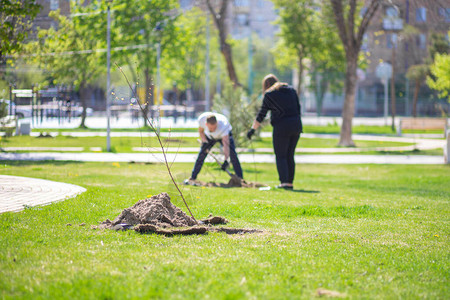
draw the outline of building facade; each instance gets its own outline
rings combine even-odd
[[[383,116],[385,99],[383,82],[377,75],[377,68],[382,64],[393,65],[396,91],[396,113],[402,115],[411,115],[414,85],[405,76],[411,66],[428,62],[432,35],[439,34],[449,41],[450,19],[450,2],[445,0],[392,0],[391,3],[385,2],[375,14],[364,35],[361,51],[364,55],[367,67],[363,69],[358,69],[358,85],[355,102],[355,115],[366,116]],[[443,111],[449,112],[450,108],[448,104],[432,96],[433,92],[423,83],[421,87],[417,107],[419,115],[439,115]],[[328,93],[324,100],[322,113],[337,116],[341,114],[343,102],[343,95]],[[305,98],[305,107],[307,112],[316,113],[316,106],[314,92],[310,91]],[[388,83],[388,114],[391,114],[391,87]],[[360,12],[361,16],[365,13],[366,9],[365,5]]]
[[[53,11],[59,10],[61,14],[66,15],[70,15],[70,0],[37,0],[36,2],[42,7],[40,11],[36,17],[33,22],[33,33],[39,28],[44,29],[48,29],[51,27],[56,27],[57,23],[49,16],[50,12]]]
[[[277,17],[277,13],[272,2],[269,0],[229,0],[227,9],[228,11],[228,15],[226,21],[228,32],[234,39],[241,39],[248,38],[250,32],[257,35],[261,38],[274,38],[275,34],[278,30],[278,26],[273,24]],[[184,10],[189,9],[195,6],[199,7],[209,13],[204,0],[180,0],[180,7]],[[222,1],[210,0],[213,6],[218,7],[221,5]]]
[[[446,36],[448,41],[448,32],[450,29],[450,1],[436,0],[432,1],[426,0],[393,0],[391,5],[383,5],[377,12],[369,26],[364,38],[364,42],[362,49],[368,59],[369,65],[366,72],[374,73],[379,63],[384,62],[395,63],[396,72],[405,73],[411,65],[422,64],[427,56],[432,34],[438,33]],[[394,62],[392,60],[393,49],[395,50],[396,58]]]

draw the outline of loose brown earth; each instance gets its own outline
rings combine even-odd
[[[266,187],[267,185],[261,183],[253,182],[248,182],[243,179],[242,179],[235,175],[232,175],[228,183],[204,182],[197,180],[191,180],[190,179],[189,184],[195,186],[216,187],[229,188],[236,187],[253,188]]]
[[[171,203],[168,193],[162,193],[139,201],[131,207],[124,209],[121,214],[112,221],[108,219],[97,226],[92,226],[93,229],[107,229],[122,230],[133,229],[138,232],[143,233],[155,233],[170,236],[180,234],[188,235],[191,234],[204,234],[208,232],[224,232],[228,234],[237,234],[261,232],[260,230],[250,229],[242,229],[221,227],[216,228],[211,225],[224,224],[228,222],[225,218],[218,216],[211,216],[203,220],[197,221],[193,218]]]

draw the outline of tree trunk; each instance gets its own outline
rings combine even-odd
[[[228,74],[230,79],[233,83],[234,87],[236,87],[241,86],[236,73],[232,58],[232,49],[230,45],[225,41],[221,42],[221,51],[225,59],[227,67]]]
[[[206,3],[211,14],[213,18],[215,25],[219,32],[220,48],[221,52],[225,59],[227,65],[227,69],[230,80],[232,81],[235,88],[242,86],[239,81],[237,76],[233,62],[232,55],[232,50],[231,45],[227,43],[226,38],[227,36],[225,20],[227,18],[228,4],[228,0],[221,0],[219,7],[221,8],[216,12],[210,0],[206,0]]]
[[[395,76],[396,70],[395,66],[396,56],[395,45],[393,42],[392,55],[392,70],[391,83],[390,81],[391,87],[391,110],[392,122],[391,127],[393,132],[395,132],[395,126],[396,106],[396,102],[395,83]]]
[[[83,81],[81,83],[79,88],[80,100],[82,107],[81,122],[79,126],[79,128],[87,128],[86,124],[85,126],[86,115],[87,103],[88,94],[87,84]]]
[[[413,98],[413,112],[412,110],[413,117],[417,117],[417,106],[418,96],[420,88],[420,81],[421,80],[417,79],[415,81],[415,86]]]
[[[147,121],[149,110],[153,103],[152,97],[154,94],[154,87],[152,84],[152,80],[149,68],[144,69],[145,79],[145,100],[143,104],[142,102],[142,114],[144,123],[144,127],[150,126],[147,123]]]
[[[354,114],[355,98],[356,88],[356,84],[357,74],[356,76],[358,54],[353,55],[347,55],[346,77],[345,80],[345,97],[342,115],[342,124],[341,128],[339,145],[342,146],[355,146],[355,145],[352,139],[352,121]]]
[[[339,0],[329,0],[332,7],[337,28],[345,50],[347,63],[345,85],[345,97],[342,115],[343,119],[341,129],[339,146],[354,146],[352,139],[352,120],[354,113],[355,102],[356,84],[357,77],[356,72],[358,56],[364,34],[371,20],[381,4],[381,1],[377,0],[366,1],[367,8],[357,30],[355,27],[355,18],[357,7],[357,0],[351,0],[347,1]],[[349,8],[346,14],[344,6]]]
[[[302,81],[302,75],[304,70],[303,59],[303,55],[301,50],[298,50],[298,66],[299,74],[297,90],[298,95],[299,99],[301,99],[302,89],[301,91]]]

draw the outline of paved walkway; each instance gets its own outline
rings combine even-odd
[[[31,207],[39,205],[44,205],[74,197],[79,194],[86,191],[86,189],[82,187],[70,184],[40,179],[14,176],[0,175],[0,213],[11,211],[16,212],[22,210],[27,207]]]
[[[163,162],[165,157],[160,153],[98,153],[76,152],[69,153],[47,152],[23,153],[14,153],[0,152],[0,160],[15,160],[38,161],[46,160],[69,161],[104,162],[141,162],[154,163]],[[321,154],[317,155],[295,155],[296,163],[341,164],[444,164],[444,156],[414,155],[362,155],[358,154],[346,155],[332,154],[334,155]],[[272,154],[258,154],[239,154],[239,158],[242,163],[275,163],[275,156]],[[174,162],[183,163],[194,163],[198,154],[178,153],[167,153],[167,158],[170,163]],[[210,159],[211,163],[214,160]]]

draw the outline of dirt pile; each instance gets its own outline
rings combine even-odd
[[[190,180],[188,184],[196,186],[215,187],[229,188],[236,187],[253,188],[266,187],[267,185],[261,183],[253,182],[247,182],[246,180],[242,179],[235,175],[233,175],[230,179],[228,183],[204,182],[197,180]]]
[[[123,223],[131,225],[144,224],[150,224],[162,227],[185,227],[197,225],[197,222],[191,217],[186,214],[180,209],[171,203],[169,195],[166,193],[162,193],[146,199],[138,201],[136,204],[129,208],[124,209],[120,215],[113,221],[113,224],[118,224]]]
[[[225,218],[218,216],[210,216],[205,219],[197,221],[193,218],[189,216],[180,209],[171,203],[168,193],[162,193],[139,201],[131,207],[124,209],[112,222],[108,219],[97,226],[92,226],[93,229],[104,229],[123,230],[132,229],[140,233],[155,233],[170,236],[181,234],[185,235],[194,234],[204,234],[208,232],[224,232],[228,234],[239,234],[259,232],[259,230],[247,229],[225,228],[226,227],[215,228],[211,225],[224,224],[228,222]]]
[[[166,193],[162,193],[139,201],[131,207],[124,209],[119,216],[115,217],[114,221],[107,220],[100,225],[100,228],[107,228],[122,229],[113,227],[120,226],[126,229],[139,224],[150,224],[161,228],[176,227],[187,227],[197,225],[197,223],[193,218],[189,216],[180,209],[171,203],[169,195]]]

